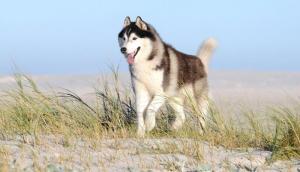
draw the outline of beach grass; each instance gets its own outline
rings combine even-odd
[[[16,137],[24,138],[25,143],[28,136],[33,138],[34,144],[38,144],[45,135],[63,136],[64,140],[64,146],[69,146],[68,140],[72,138],[85,138],[89,140],[95,141],[103,139],[120,138],[136,138],[136,117],[134,97],[130,88],[122,88],[121,90],[117,72],[113,72],[113,78],[114,84],[108,84],[104,80],[102,89],[95,89],[94,96],[96,101],[88,102],[70,90],[56,91],[41,91],[35,81],[28,76],[21,74],[14,74],[16,87],[1,92],[0,103],[0,136],[3,140]],[[205,133],[201,134],[197,120],[197,116],[191,110],[188,114],[188,118],[182,129],[176,132],[169,130],[169,124],[174,117],[172,110],[169,106],[162,108],[158,114],[157,127],[144,137],[151,138],[191,138],[196,140],[205,141],[214,146],[222,146],[228,149],[244,149],[255,148],[272,152],[272,158],[269,160],[300,158],[300,123],[299,104],[295,108],[279,107],[267,107],[261,111],[255,111],[247,108],[237,115],[244,120],[239,120],[227,117],[221,113],[212,101],[210,111],[210,115],[207,121],[207,127]],[[172,152],[179,151],[201,159],[201,151],[190,152],[190,149],[176,150],[174,146],[163,150]],[[0,153],[6,154],[5,150],[1,150]],[[198,150],[196,144],[194,150]]]

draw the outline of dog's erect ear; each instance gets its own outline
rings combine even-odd
[[[124,25],[123,26],[124,28],[129,25],[130,25],[131,21],[130,22],[130,18],[131,17],[127,16],[124,21]]]
[[[147,29],[147,24],[144,22],[140,16],[139,15],[136,19],[136,24],[139,28],[143,30],[147,30],[148,28]]]

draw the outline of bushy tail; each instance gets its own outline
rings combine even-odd
[[[197,55],[197,57],[201,59],[201,60],[204,65],[204,67],[207,74],[208,72],[208,66],[210,58],[211,57],[213,52],[217,45],[217,41],[215,39],[211,38],[210,38],[206,40],[205,40],[202,45],[199,49]]]

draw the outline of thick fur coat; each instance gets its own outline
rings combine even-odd
[[[138,17],[135,22],[131,22],[129,17],[125,17],[124,25],[118,36],[121,51],[125,56],[129,65],[133,88],[136,96],[137,118],[137,134],[143,137],[146,131],[151,131],[155,126],[155,119],[156,113],[163,104],[167,101],[174,110],[176,118],[172,125],[172,129],[176,130],[181,127],[185,120],[185,116],[184,107],[187,99],[196,105],[197,110],[202,129],[205,130],[205,120],[207,116],[209,104],[208,97],[209,92],[207,79],[208,71],[208,62],[217,43],[212,39],[209,39],[204,42],[196,56],[188,55],[177,50],[164,42],[153,27]]]

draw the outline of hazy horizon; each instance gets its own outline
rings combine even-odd
[[[117,35],[123,24],[124,17],[128,15],[134,20],[138,15],[155,27],[165,41],[179,50],[189,54],[195,54],[202,41],[208,37],[215,37],[219,43],[217,50],[213,57],[211,70],[229,70],[236,71],[241,70],[252,71],[300,71],[300,50],[298,41],[300,40],[300,25],[298,21],[300,17],[300,1],[291,0],[285,1],[253,1],[249,2],[241,1],[192,1],[188,2],[158,1],[146,1],[141,4],[138,0],[130,1],[98,1],[94,0],[84,1],[39,1],[35,0],[23,1],[12,1],[0,2],[0,75],[5,75],[15,71],[13,66],[15,65],[23,72],[33,74],[89,74],[109,71],[109,65],[120,65],[120,71],[127,71],[127,63],[119,51],[117,40]]]

